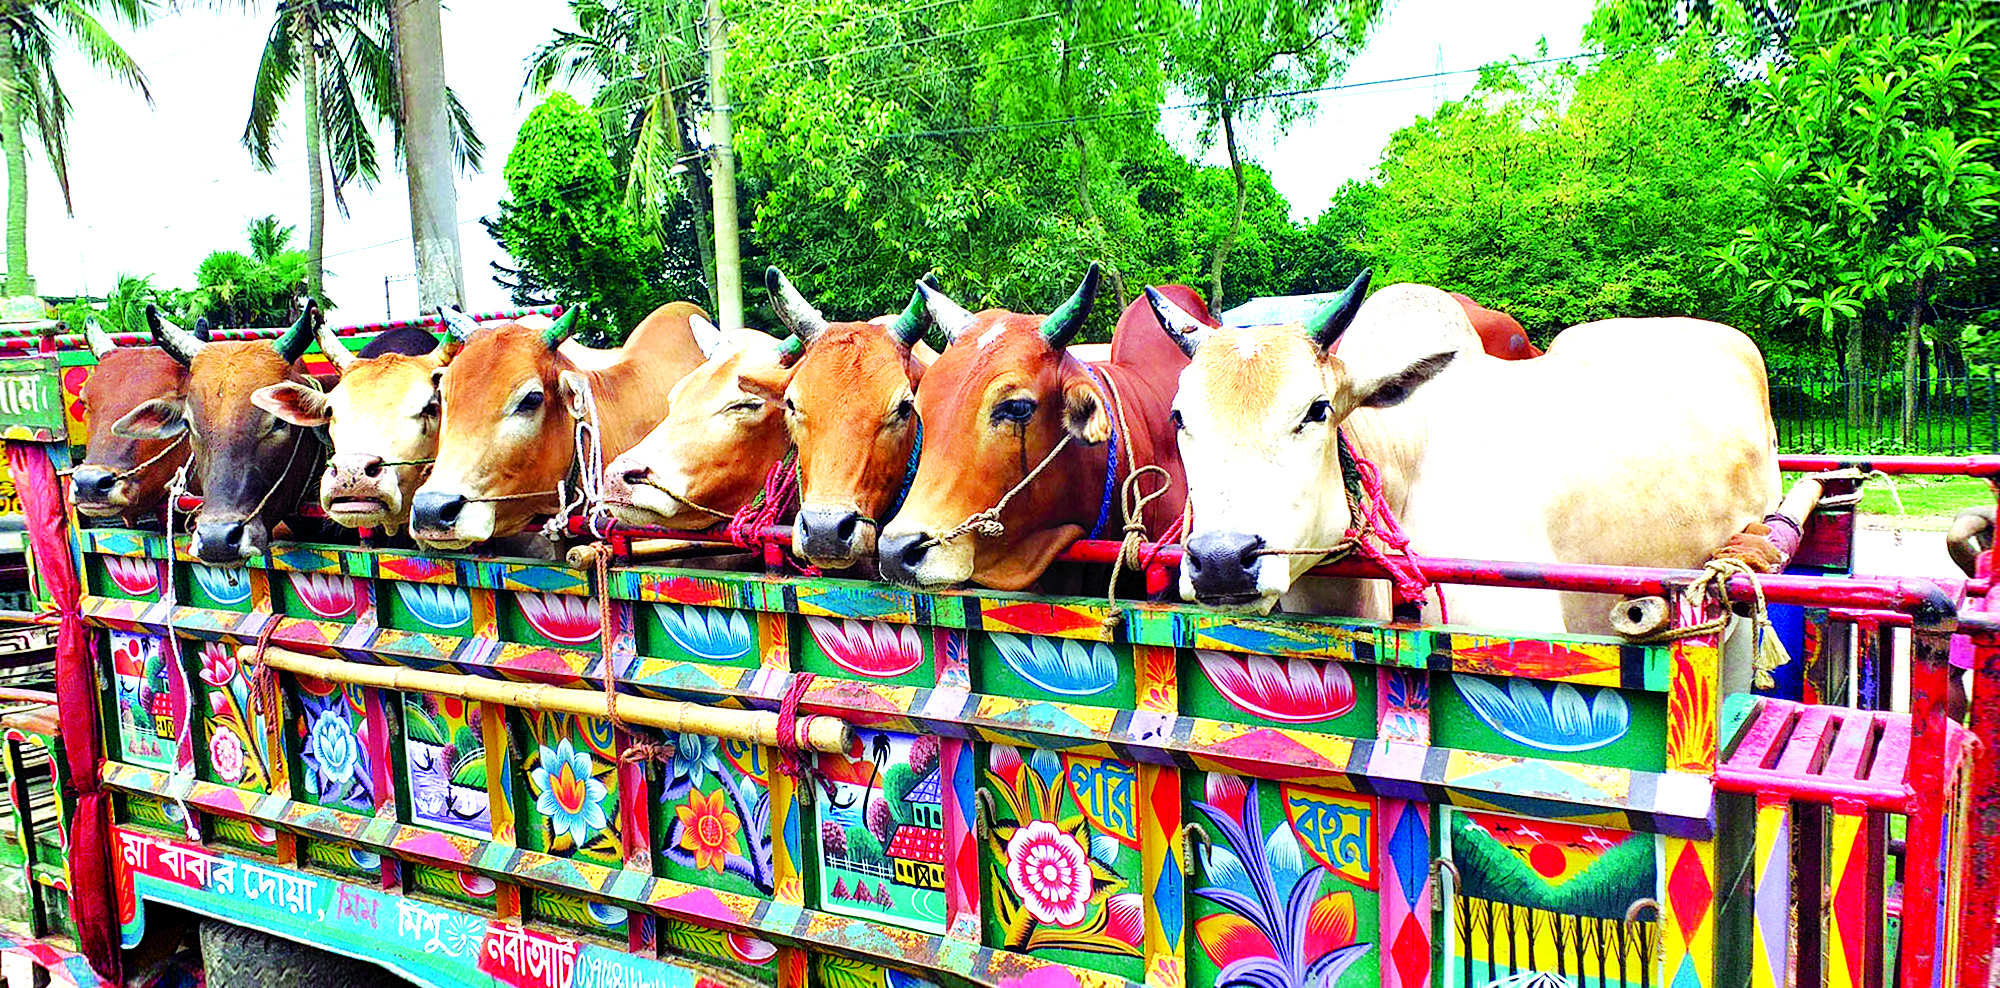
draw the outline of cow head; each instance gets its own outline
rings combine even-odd
[[[926,371],[915,401],[925,434],[917,473],[902,509],[883,527],[878,554],[885,579],[931,587],[972,581],[1000,589],[1021,589],[1038,577],[1055,555],[1086,531],[1097,513],[1098,501],[1074,495],[1070,474],[1103,476],[1105,452],[1096,446],[1111,436],[1110,414],[1088,368],[1065,350],[1086,319],[1101,278],[1095,263],[1075,293],[1047,317],[994,310],[971,313],[926,285],[919,286],[932,316],[951,343]],[[1045,460],[1066,434],[1075,442],[1037,478],[1015,493],[999,517],[1005,531],[996,536],[959,528],[971,515],[991,509]]]
[[[880,525],[897,512],[913,479],[922,425],[916,413],[915,392],[925,366],[910,350],[924,335],[930,321],[921,291],[915,292],[901,314],[866,322],[828,322],[775,267],[767,270],[767,287],[779,319],[807,346],[788,374],[744,376],[743,387],[781,405],[797,458],[801,505],[793,527],[793,551],[816,566],[837,569],[852,566],[860,557],[874,554]]]
[[[437,455],[430,478],[414,493],[411,513],[412,535],[433,548],[461,549],[478,542],[526,531],[536,517],[558,509],[557,485],[565,479],[575,461],[574,428],[590,387],[584,372],[558,349],[576,327],[578,308],[574,306],[548,328],[540,331],[516,324],[482,329],[470,337],[449,364],[433,373],[440,402]]]
[[[310,432],[267,413],[251,400],[258,388],[286,381],[310,382],[294,365],[312,343],[321,314],[310,302],[301,318],[276,340],[205,342],[159,318],[157,310],[149,305],[147,315],[158,345],[189,370],[184,402],[157,398],[141,404],[116,422],[114,432],[130,439],[169,440],[189,432],[204,502],[195,519],[194,552],[204,563],[233,566],[267,548],[270,529],[296,506],[315,469],[319,442]]]
[[[139,517],[154,509],[165,494],[173,476],[189,458],[191,446],[184,434],[164,439],[133,439],[115,433],[113,425],[143,402],[157,400],[180,405],[188,370],[158,346],[119,348],[93,318],[85,324],[84,336],[99,362],[83,386],[80,397],[87,429],[86,455],[70,476],[71,498],[79,513],[91,517]]]
[[[690,328],[707,360],[679,380],[669,397],[667,417],[639,443],[612,461],[605,470],[603,500],[614,517],[626,524],[700,530],[718,523],[754,499],[771,465],[783,456],[787,445],[781,404],[741,387],[741,377],[779,374],[796,355],[797,340],[775,341],[753,330],[731,337],[698,315],[690,317]]]
[[[410,500],[417,487],[428,477],[437,446],[438,405],[432,375],[448,361],[453,341],[477,328],[468,317],[449,307],[440,311],[449,331],[427,354],[389,352],[356,358],[334,332],[322,325],[318,334],[321,349],[340,371],[340,383],[327,393],[292,381],[266,386],[253,394],[253,402],[271,414],[301,428],[324,428],[332,450],[320,484],[320,503],[330,519],[349,528],[370,527],[394,533],[408,520]]]
[[[1364,271],[1341,296],[1300,324],[1208,329],[1165,297],[1147,289],[1161,325],[1193,360],[1182,374],[1173,412],[1193,510],[1181,573],[1182,597],[1211,605],[1267,611],[1319,557],[1268,553],[1332,545],[1343,537],[1351,521],[1339,451],[1338,428],[1356,409],[1395,407],[1440,374],[1462,353],[1480,346],[1460,305],[1439,290],[1404,284],[1384,289],[1362,307],[1370,273]],[[1342,337],[1359,313],[1362,330]]]

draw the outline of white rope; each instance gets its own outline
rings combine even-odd
[[[575,457],[576,487],[571,491],[566,479],[557,481],[558,511],[543,527],[543,534],[554,543],[566,538],[570,520],[580,514],[584,518],[586,529],[596,540],[605,540],[613,520],[602,497],[602,481],[604,465],[598,410],[589,380],[585,375],[580,396],[584,414],[576,417],[573,435]]]

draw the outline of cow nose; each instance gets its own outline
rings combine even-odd
[[[77,493],[87,494],[108,495],[116,485],[118,478],[112,471],[103,466],[79,466],[72,472],[72,486]]]
[[[886,535],[881,539],[878,556],[882,577],[896,583],[913,584],[917,582],[915,571],[923,562],[931,546],[927,533],[904,533],[895,535]]]
[[[799,534],[799,545],[804,556],[816,559],[847,559],[854,553],[854,542],[861,518],[857,510],[842,508],[801,508],[795,520]]]
[[[247,524],[245,520],[202,523],[197,525],[194,539],[196,557],[204,562],[214,564],[232,564],[242,561],[254,547],[246,543]]]
[[[646,483],[650,477],[651,472],[650,467],[642,465],[629,465],[616,473],[627,486],[637,486]]]
[[[412,520],[416,528],[433,530],[448,530],[455,526],[467,502],[463,495],[443,492],[425,491],[417,493],[412,506]]]
[[[1237,532],[1213,531],[1198,534],[1188,539],[1185,545],[1184,563],[1197,598],[1205,602],[1242,602],[1245,597],[1257,595],[1257,564],[1266,541],[1261,537]]]
[[[338,454],[329,459],[329,470],[337,475],[378,477],[384,468],[384,461],[381,456],[370,454]]]

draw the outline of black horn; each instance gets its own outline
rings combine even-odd
[[[187,367],[206,344],[192,334],[168,321],[161,316],[156,305],[148,304],[146,314],[150,329],[156,343],[179,363]]]
[[[909,301],[891,327],[891,333],[907,346],[913,346],[925,336],[930,324],[929,312],[922,289],[914,290]],[[927,274],[922,282],[935,288],[935,275]]]
[[[273,349],[288,363],[298,360],[313,343],[316,333],[316,324],[322,316],[315,301],[308,300],[304,311],[296,322],[280,337],[272,343]]]
[[[1101,266],[1093,261],[1080,286],[1063,304],[1044,319],[1040,331],[1052,348],[1059,349],[1067,347],[1082,327],[1089,314],[1101,281]]]
[[[1202,332],[1209,327],[1193,315],[1152,286],[1146,286],[1144,293],[1158,321],[1164,330],[1186,356],[1192,358],[1199,346]]]
[[[1339,298],[1315,311],[1304,323],[1304,329],[1322,350],[1331,348],[1350,325],[1364,300],[1373,270],[1364,268]]]

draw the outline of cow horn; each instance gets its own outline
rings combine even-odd
[[[1087,318],[1101,282],[1101,266],[1093,261],[1080,286],[1064,303],[1044,319],[1040,329],[1042,335],[1053,349],[1065,349],[1075,337]]]
[[[777,267],[771,265],[766,272],[766,287],[774,310],[781,324],[808,344],[827,329],[829,323],[820,311],[813,307]]]
[[[793,334],[786,337],[777,344],[775,350],[779,365],[783,367],[788,367],[795,363],[803,353],[806,342],[797,335]]]
[[[917,289],[925,301],[926,308],[932,319],[945,333],[949,342],[954,343],[969,331],[975,320],[973,314],[924,281],[919,281]]]
[[[907,346],[913,346],[923,338],[929,327],[929,314],[922,292],[914,289],[910,300],[890,328],[890,333]],[[935,286],[934,275],[927,274],[922,281]]]
[[[579,302],[568,307],[543,334],[543,341],[548,349],[554,350],[577,330],[578,317],[583,308],[583,303]]]
[[[90,350],[97,359],[102,360],[118,347],[117,345],[94,317],[86,317],[83,333]]]
[[[205,343],[211,339],[211,325],[206,316],[197,318],[193,331],[194,336]]]
[[[189,366],[206,343],[160,316],[157,305],[147,304],[146,315],[150,329],[156,343],[178,362],[185,366]]]
[[[439,315],[446,328],[448,336],[461,344],[467,342],[480,327],[477,322],[453,306],[446,305],[439,308]]]
[[[324,320],[319,320],[315,334],[322,351],[340,373],[344,374],[355,361],[355,356],[338,337],[334,329],[326,324]]]
[[[304,311],[298,320],[280,337],[272,343],[273,349],[288,363],[298,360],[310,346],[316,334],[316,325],[322,320],[316,301],[308,300]]]
[[[1339,298],[1317,310],[1303,323],[1306,332],[1322,350],[1331,348],[1351,323],[1363,302],[1373,270],[1364,268]]]
[[[1152,286],[1145,286],[1144,293],[1162,328],[1186,356],[1193,357],[1201,342],[1201,334],[1210,327]]]

